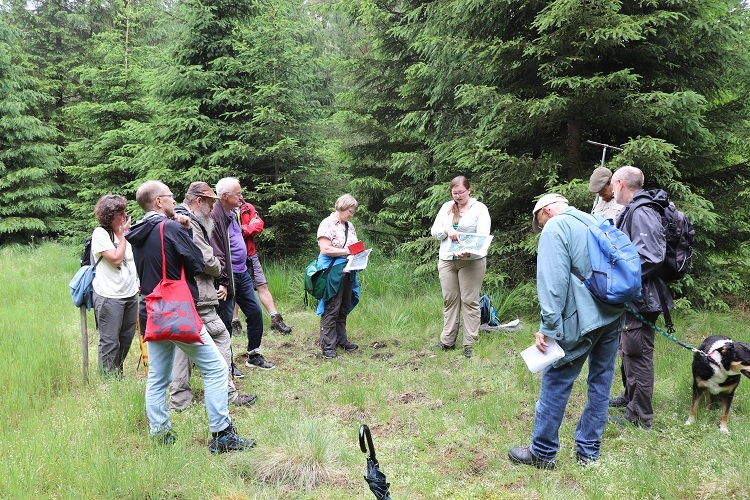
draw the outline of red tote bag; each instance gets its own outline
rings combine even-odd
[[[181,268],[181,278],[177,280],[166,279],[166,262],[164,250],[164,227],[166,220],[160,224],[160,232],[162,247],[162,279],[150,294],[145,297],[147,316],[146,329],[144,337],[144,342],[169,340],[190,343],[203,342],[200,335],[203,324],[196,310],[193,298],[185,278],[184,264]]]

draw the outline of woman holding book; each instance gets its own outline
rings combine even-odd
[[[451,199],[440,208],[431,230],[432,236],[441,241],[439,252],[438,269],[442,289],[444,324],[436,349],[441,350],[450,350],[455,348],[459,325],[459,312],[463,313],[463,337],[462,344],[466,358],[472,357],[473,345],[477,342],[480,323],[480,291],[486,270],[486,245],[482,245],[480,250],[467,251],[461,247],[465,233],[489,237],[491,222],[487,207],[471,196],[470,183],[465,176],[457,176],[450,183]],[[475,241],[479,238],[469,237]]]
[[[325,294],[318,304],[317,314],[321,316],[320,327],[320,342],[324,358],[335,358],[337,346],[347,352],[357,350],[359,346],[348,341],[346,323],[349,312],[356,306],[359,298],[359,286],[356,275],[357,271],[344,271],[348,256],[364,249],[357,237],[356,230],[350,220],[358,208],[358,203],[352,195],[346,194],[337,199],[334,212],[320,223],[317,233],[317,238],[320,250],[317,264],[319,269],[327,269],[327,281]]]

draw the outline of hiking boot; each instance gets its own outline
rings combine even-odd
[[[442,351],[453,350],[455,349],[455,345],[449,346],[446,345],[441,342],[434,346],[433,349]]]
[[[225,430],[214,434],[209,445],[209,450],[213,453],[222,453],[247,449],[255,446],[255,441],[252,439],[246,439],[242,438],[238,435],[234,426],[230,424]]]
[[[175,432],[170,429],[170,430],[153,437],[155,442],[160,445],[169,446],[173,445],[176,441],[178,436]]]
[[[255,394],[238,394],[236,398],[231,402],[234,406],[247,407],[254,405],[256,402],[257,398]]]
[[[577,464],[585,467],[586,466],[593,464],[597,459],[591,456],[587,456],[583,455],[582,454],[577,452],[576,454],[577,456]]]
[[[620,427],[626,427],[631,426],[641,428],[646,430],[650,430],[652,426],[644,422],[640,419],[633,421],[621,415],[608,415],[607,420],[608,423],[614,424]]]
[[[359,347],[358,345],[347,341],[338,345],[342,348],[346,351],[349,352],[357,350]]]
[[[232,377],[236,379],[243,378],[244,378],[244,374],[240,371],[235,363],[232,363]]]
[[[629,402],[629,400],[625,394],[621,394],[615,398],[611,398],[609,401],[609,406],[618,408],[627,406]]]
[[[466,358],[471,358],[473,354],[473,349],[471,346],[468,346],[464,347],[464,354]]]
[[[276,330],[283,334],[291,334],[292,329],[285,324],[281,315],[277,313],[271,316],[271,324],[270,326],[271,330]]]
[[[259,368],[265,370],[269,370],[274,368],[274,365],[265,360],[263,356],[259,354],[254,354],[256,355],[249,356],[246,362],[246,366],[252,368]]]
[[[323,350],[323,354],[324,358],[328,359],[332,359],[337,357],[337,355],[335,351],[333,350]]]
[[[543,459],[533,455],[528,447],[514,447],[509,451],[508,456],[511,462],[516,464],[531,465],[541,469],[555,469],[555,462]]]
[[[241,336],[243,332],[242,331],[242,326],[239,318],[234,318],[231,322],[231,335],[234,336]]]

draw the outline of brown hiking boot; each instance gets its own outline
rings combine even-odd
[[[285,324],[281,315],[277,313],[271,316],[271,324],[270,328],[273,330],[276,330],[283,334],[291,334],[292,329]]]

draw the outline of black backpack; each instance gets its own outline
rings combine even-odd
[[[90,235],[84,240],[83,250],[80,259],[79,259],[81,267],[95,264],[92,260],[91,250],[92,240],[92,235]],[[114,233],[111,228],[103,226],[99,226],[105,229],[108,233],[112,242],[114,243]]]
[[[668,284],[684,277],[690,270],[692,263],[693,247],[695,232],[693,225],[684,213],[676,209],[675,204],[671,201],[663,213],[662,222],[665,230],[666,242],[666,253],[663,265],[658,271],[658,275]]]

